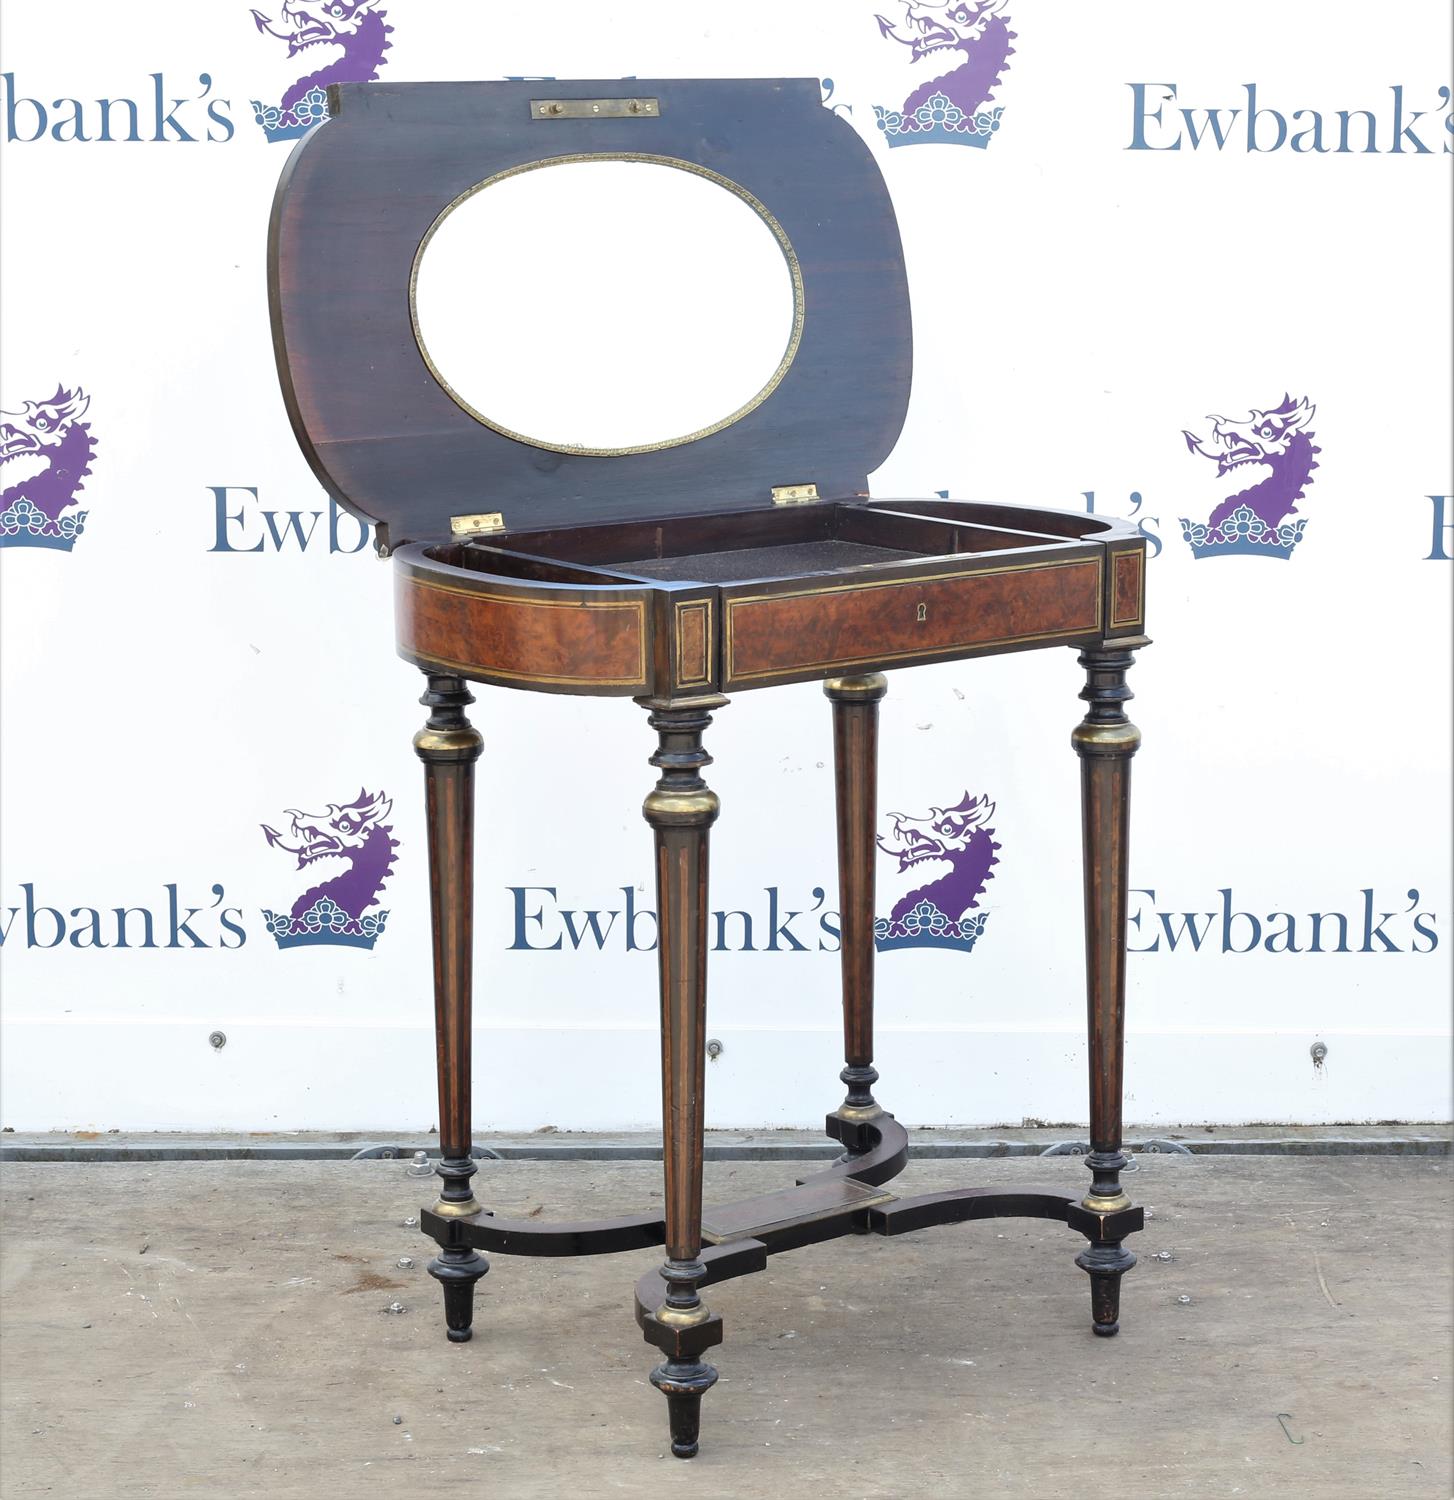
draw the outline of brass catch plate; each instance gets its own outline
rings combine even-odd
[[[495,512],[451,516],[451,532],[457,536],[468,536],[500,531],[504,529],[503,513]]]
[[[794,485],[774,486],[771,490],[772,501],[776,505],[789,505],[810,503],[819,500],[818,490],[815,483]]]
[[[649,97],[531,100],[531,118],[538,119],[627,118],[659,117],[661,111],[659,99]]]

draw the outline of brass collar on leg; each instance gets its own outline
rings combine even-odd
[[[416,753],[426,759],[473,759],[479,756],[483,747],[483,738],[472,725],[447,727],[425,726],[414,735],[413,743]]]
[[[845,1121],[855,1123],[867,1122],[879,1118],[885,1112],[879,1104],[875,1103],[869,1106],[856,1106],[845,1104],[833,1112],[836,1117]]]
[[[643,806],[644,817],[655,823],[683,823],[695,825],[714,821],[718,815],[720,803],[716,793],[706,787],[685,790],[658,787],[647,794]]]
[[[1140,746],[1142,737],[1138,727],[1128,721],[1108,723],[1083,722],[1072,731],[1072,745],[1081,754],[1133,754]]]
[[[1131,1201],[1123,1190],[1112,1197],[1098,1197],[1092,1194],[1086,1196],[1080,1205],[1091,1212],[1105,1214],[1121,1211],[1132,1206]]]
[[[477,1215],[482,1212],[482,1207],[472,1196],[464,1201],[437,1199],[433,1209],[434,1213],[442,1217],[465,1217]]]
[[[676,1309],[664,1303],[653,1314],[657,1322],[674,1327],[683,1328],[696,1326],[709,1320],[710,1313],[705,1303],[699,1302],[696,1306],[688,1309]]]
[[[826,678],[823,684],[824,693],[832,700],[842,702],[876,702],[885,696],[887,689],[887,678],[881,673],[869,673]]]

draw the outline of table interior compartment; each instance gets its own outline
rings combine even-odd
[[[871,545],[834,537],[772,546],[729,549],[688,555],[630,560],[618,565],[623,576],[663,581],[723,584],[768,577],[814,576],[824,573],[881,564],[918,560],[927,554],[914,550]]]
[[[624,581],[621,576],[604,569],[569,563],[476,540],[469,542],[447,543],[429,547],[428,554],[432,560],[475,572],[524,581],[597,586]]]
[[[1074,538],[1040,529],[989,526],[957,518],[951,508],[942,515],[915,514],[907,501],[895,510],[848,503],[818,502],[805,505],[661,520],[590,525],[519,534],[463,544],[448,559],[471,569],[546,582],[589,583],[634,581],[721,584],[779,577],[809,576],[946,556],[961,556],[1068,543]],[[1039,521],[1039,512],[1025,511],[1025,523]]]

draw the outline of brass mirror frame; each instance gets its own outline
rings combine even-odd
[[[805,321],[805,300],[802,273],[794,247],[781,223],[758,198],[738,183],[704,166],[676,157],[652,153],[625,152],[619,153],[574,153],[527,162],[489,176],[452,200],[435,218],[421,240],[413,260],[409,282],[409,310],[414,339],[424,363],[439,386],[470,417],[503,436],[541,450],[573,455],[611,457],[655,452],[695,442],[735,424],[762,404],[782,382],[799,350]],[[420,325],[417,304],[417,283],[422,260],[435,234],[454,211],[478,193],[508,178],[558,165],[603,161],[618,161],[653,164],[681,170],[713,182],[731,192],[753,210],[773,234],[789,269],[793,298],[793,322],[785,352],[771,377],[748,401],[717,422],[687,434],[660,441],[624,447],[602,447],[554,443],[524,434],[492,420],[462,397],[445,378],[429,353]]]

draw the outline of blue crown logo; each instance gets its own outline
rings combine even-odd
[[[1306,520],[1270,526],[1248,506],[1242,505],[1215,526],[1180,519],[1183,535],[1197,559],[1241,553],[1249,555],[1288,559],[1303,536]]]
[[[389,912],[366,913],[355,919],[328,897],[323,895],[301,915],[282,914],[266,909],[263,913],[269,933],[273,935],[279,949],[317,945],[348,946],[371,950],[385,926]]]
[[[885,951],[905,947],[942,947],[967,952],[972,951],[986,924],[988,912],[966,914],[957,921],[951,918],[929,899],[923,899],[901,918],[877,918],[874,929],[876,951]]]
[[[53,520],[24,496],[0,513],[0,547],[23,546],[52,549],[70,552],[82,532],[89,512],[79,511]]]
[[[262,129],[269,143],[299,138],[315,125],[328,117],[329,112],[326,92],[322,88],[314,87],[286,109],[276,106],[266,106],[255,100],[251,101],[257,123]]]
[[[874,105],[876,120],[890,147],[938,141],[985,148],[999,128],[1003,109],[999,106],[971,114],[961,109],[943,92],[937,92],[909,114]]]

